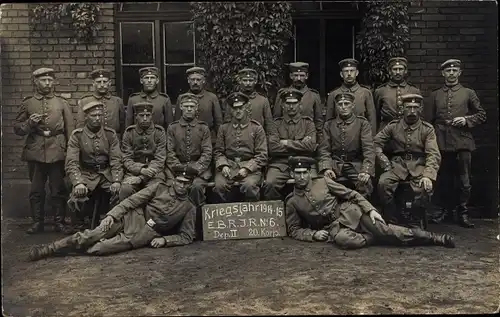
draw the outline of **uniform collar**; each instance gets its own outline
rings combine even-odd
[[[300,121],[301,117],[302,116],[296,116],[295,118],[291,118],[287,115],[285,113],[284,118],[285,122],[287,123],[294,122],[292,123],[296,124]]]
[[[173,185],[169,187],[168,192],[170,196],[178,200],[183,201],[187,200],[188,196],[187,194],[183,196],[181,196],[177,195],[173,186]]]
[[[151,134],[154,129],[154,123],[152,122],[149,127],[145,130],[141,129],[137,124],[136,126],[136,130],[139,135],[147,134],[147,135]]]
[[[407,83],[408,82],[404,81],[399,84],[396,83],[390,80],[388,83],[389,86],[392,87],[404,87],[402,88],[406,87]]]
[[[153,92],[149,94],[143,91],[140,92],[140,96],[143,98],[145,98],[149,97],[153,99],[157,97],[158,97],[159,94],[157,90],[153,91]]]
[[[87,134],[88,137],[94,139],[92,138],[101,137],[103,135],[103,131],[104,131],[103,127],[96,133],[92,132],[87,126],[84,126],[83,130],[85,134]]]
[[[408,125],[404,119],[404,118],[400,120],[402,120],[402,124],[404,128],[404,130],[412,130],[412,131],[416,129],[422,124],[422,120],[420,119],[414,124],[410,126],[411,125]]]
[[[350,117],[345,120],[341,119],[339,115],[336,120],[337,120],[337,125],[339,125],[343,123],[347,125],[347,124],[351,124],[354,120],[356,117],[353,112]]]
[[[43,95],[37,92],[34,95],[35,98],[39,100],[44,99],[42,98],[49,99],[50,99],[54,97],[54,96],[53,92],[48,93],[50,94]]]
[[[247,122],[243,123],[237,123],[233,122],[232,124],[233,128],[238,128],[242,129],[247,127],[249,124],[249,119]]]
[[[307,193],[311,191],[312,183],[312,179],[307,186],[307,187],[303,189],[299,189],[295,187],[294,188],[294,194],[299,196],[303,196]]]
[[[341,90],[344,92],[353,92],[357,91],[360,87],[359,83],[356,82],[353,86],[349,87],[345,85],[345,83],[344,82],[341,86]]]
[[[302,89],[298,89],[296,88],[292,85],[288,88],[296,89],[300,91],[301,93],[305,94],[309,89],[307,85],[305,85]]]
[[[185,121],[182,117],[179,120],[179,124],[184,127],[189,125],[189,126],[193,127],[196,126],[197,122],[197,119],[193,119],[193,120],[189,122]]]
[[[106,99],[110,99],[111,95],[111,93],[109,92],[104,95],[101,95],[96,92],[94,92],[93,95],[96,99],[100,99],[104,98]]]
[[[443,90],[446,91],[450,90],[455,91],[459,90],[462,86],[460,83],[458,83],[455,85],[450,87],[446,85],[443,85]]]
[[[198,96],[200,98],[202,98],[204,96],[205,90],[206,89],[202,89],[199,93],[194,93],[193,91],[189,90],[189,92],[194,94]]]

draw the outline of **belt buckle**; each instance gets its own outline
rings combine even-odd
[[[49,137],[51,135],[51,131],[49,130],[43,130],[43,134],[45,137]]]
[[[412,160],[413,158],[412,154],[410,153],[405,153],[404,158],[406,160]]]

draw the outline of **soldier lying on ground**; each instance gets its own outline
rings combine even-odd
[[[374,244],[403,245],[413,246],[420,245],[438,245],[453,248],[455,245],[452,237],[446,234],[437,234],[418,229],[414,229],[393,225],[387,225],[384,220],[372,205],[360,194],[326,177],[312,181],[310,172],[311,166],[315,164],[315,160],[307,157],[291,157],[289,163],[293,169],[293,176],[295,180],[295,189],[286,199],[286,219],[288,235],[295,239],[303,241],[327,241],[332,242],[345,249],[356,249]]]
[[[175,170],[176,176],[172,186],[163,181],[154,184],[129,197],[113,208],[95,229],[83,231],[49,244],[34,247],[30,250],[29,259],[34,261],[57,254],[66,253],[73,251],[80,251],[88,254],[99,255],[111,254],[139,248],[149,245],[155,248],[164,247],[180,246],[192,243],[195,235],[195,207],[188,197],[188,190],[197,171],[188,167],[184,170]]]

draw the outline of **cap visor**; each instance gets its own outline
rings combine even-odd
[[[236,102],[231,106],[236,107],[240,107],[244,105],[246,103],[242,102]]]
[[[286,100],[287,104],[288,102],[291,103],[295,103],[299,101],[297,98],[287,98]]]

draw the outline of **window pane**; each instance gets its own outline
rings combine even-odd
[[[186,70],[193,66],[167,66],[165,70],[166,76],[166,91],[173,103],[175,103],[179,95],[185,92],[190,88],[187,82],[186,73],[185,75]]]
[[[122,3],[120,7],[121,7],[121,11],[138,11],[142,12],[147,11],[152,11],[156,12],[158,8],[158,2],[143,2],[139,3],[130,2],[126,3]]]
[[[122,95],[125,105],[127,104],[128,98],[132,93],[141,91],[142,87],[140,83],[139,69],[146,66],[122,66],[122,78],[123,88]],[[154,66],[153,64],[148,66]]]
[[[165,56],[165,64],[175,64],[194,63],[194,41],[193,22],[171,22],[164,24],[164,34]]]
[[[122,22],[121,24],[122,64],[154,64],[153,24],[149,22],[143,23],[134,23]]]
[[[162,2],[160,5],[160,10],[163,11],[190,11],[191,9],[190,3],[188,2]]]

